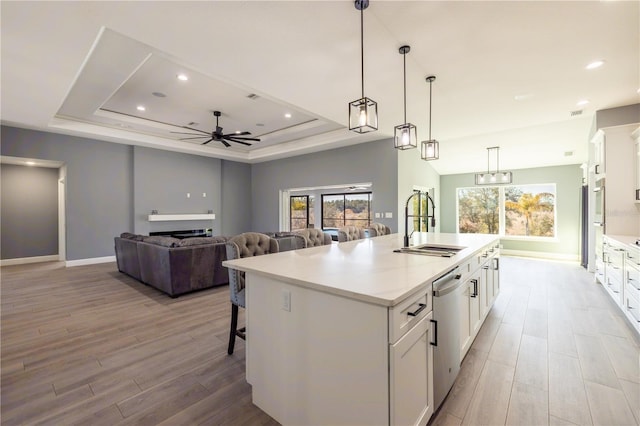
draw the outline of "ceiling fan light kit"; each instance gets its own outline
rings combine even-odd
[[[429,84],[429,136],[428,140],[421,142],[421,159],[426,161],[430,161],[439,159],[439,142],[436,140],[431,138],[431,124],[432,120],[431,116],[432,104],[432,84],[436,77],[434,76],[429,76],[425,79]]]
[[[216,126],[214,131],[208,132],[198,129],[186,126],[182,126],[183,128],[199,133],[172,132],[170,133],[189,135],[193,136],[179,139],[181,140],[208,139],[201,145],[205,145],[213,141],[220,142],[226,147],[231,147],[230,141],[247,146],[253,145],[248,141],[259,142],[260,138],[252,138],[242,137],[252,134],[248,131],[240,132],[235,132],[227,134],[223,134],[223,128],[219,126],[219,117],[222,115],[220,111],[213,111],[213,114],[216,118]]]
[[[404,45],[399,48],[399,53],[403,55],[403,66],[404,110],[404,124],[399,125],[394,127],[394,145],[396,149],[404,150],[418,147],[417,146],[417,130],[416,126],[410,123],[407,123],[406,112],[406,55],[410,50],[410,46]]]
[[[362,96],[361,98],[349,103],[349,130],[359,133],[365,133],[378,130],[378,120],[377,103],[364,95],[364,56],[363,33],[363,12],[369,5],[369,0],[355,0],[355,8],[360,11],[361,19],[361,23],[360,27],[361,31],[361,90]]]

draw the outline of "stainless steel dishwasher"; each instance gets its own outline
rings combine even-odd
[[[460,318],[458,304],[460,293],[464,291],[463,283],[458,266],[433,282],[433,317],[435,337],[433,344],[434,348],[434,411],[438,408],[450,390],[460,370]]]

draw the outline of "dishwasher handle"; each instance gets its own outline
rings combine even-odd
[[[443,276],[439,278],[433,282],[433,297],[439,297],[443,296],[452,292],[458,288],[462,285],[461,276],[459,272],[459,268],[457,267]]]

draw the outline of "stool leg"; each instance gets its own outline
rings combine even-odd
[[[235,339],[238,319],[239,307],[232,303],[232,314],[230,330],[228,350],[228,354],[231,355],[234,350]]]

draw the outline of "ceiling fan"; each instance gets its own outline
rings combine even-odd
[[[180,140],[203,139],[210,138],[201,144],[205,145],[212,141],[220,142],[226,146],[224,147],[229,147],[232,145],[228,142],[233,142],[249,146],[253,145],[247,141],[259,142],[261,139],[241,137],[252,134],[248,131],[225,134],[223,134],[223,128],[219,126],[218,120],[221,115],[221,111],[213,111],[213,114],[216,118],[216,126],[214,131],[210,133],[202,130],[185,126],[182,126],[183,128],[197,132],[199,133],[170,132],[172,133],[188,135],[193,135],[194,137],[181,138]]]

